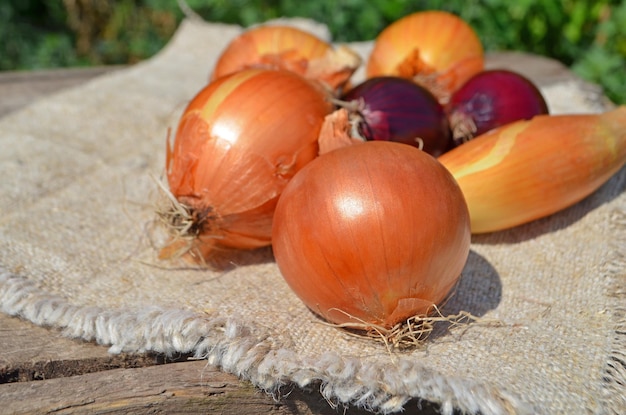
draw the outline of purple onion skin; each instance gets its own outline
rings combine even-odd
[[[513,71],[500,69],[502,70],[487,70],[479,73],[471,78],[452,95],[446,107],[446,111],[448,115],[456,144],[466,141],[497,127],[519,120],[528,119],[541,114],[548,114],[548,107],[540,91],[529,79]],[[461,123],[472,122],[476,130],[469,136]]]
[[[359,126],[359,131],[366,140],[379,140],[399,142],[422,148],[422,150],[436,157],[449,150],[452,146],[452,135],[446,114],[443,107],[429,91],[408,79],[390,76],[372,77],[345,93],[341,99],[348,102],[363,99],[364,105],[359,111],[363,119]]]

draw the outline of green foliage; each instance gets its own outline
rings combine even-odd
[[[603,85],[607,94],[616,103],[626,103],[626,30],[626,3],[622,3],[619,7],[615,7],[608,18],[602,19],[597,27],[594,40],[586,51],[578,59],[573,62],[572,69],[582,77],[592,82]]]
[[[30,69],[54,66],[73,66],[81,63],[75,51],[71,36],[71,32],[65,25],[65,12],[61,2],[46,2],[30,0],[5,0],[0,5],[0,70],[17,69]]]
[[[335,41],[342,42],[373,39],[386,25],[411,12],[430,9],[446,10],[461,16],[477,31],[487,51],[520,50],[552,57],[559,60],[590,81],[603,85],[608,96],[617,103],[626,103],[626,13],[626,2],[619,0],[481,0],[474,1],[450,0],[319,0],[313,1],[291,0],[185,0],[188,6],[208,21],[217,21],[245,26],[281,16],[311,18],[327,24]],[[0,7],[0,69],[12,69],[83,65],[131,63],[150,57],[165,45],[185,15],[175,0],[23,0],[4,0]]]

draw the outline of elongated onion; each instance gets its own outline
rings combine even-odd
[[[284,69],[297,73],[309,79],[320,81],[331,90],[335,90],[344,85],[361,63],[361,58],[354,52],[344,46],[336,48],[312,34],[291,26],[268,25],[255,27],[246,31],[234,39],[220,55],[210,79],[214,80],[225,75],[247,68]]]
[[[472,233],[481,233],[502,230],[550,215],[576,203],[592,193],[623,167],[626,160],[626,107],[622,107],[604,114],[540,115],[526,121],[520,121],[505,125],[480,136],[440,156],[439,160],[456,178],[465,196],[470,212]]]
[[[462,19],[450,13],[442,11],[425,11],[411,14],[396,21],[385,28],[376,38],[372,52],[368,60],[366,70],[367,77],[390,75],[411,78],[427,87],[444,103],[450,95],[472,76],[484,69],[484,53],[481,41],[473,29]]]
[[[173,146],[168,145],[166,165],[169,188],[176,200],[175,207],[164,216],[172,229],[177,232],[172,243],[161,252],[161,257],[170,257],[182,251],[204,258],[216,247],[253,248],[270,244],[272,218],[276,202],[284,187],[294,174],[318,154],[317,138],[325,116],[333,109],[325,91],[318,85],[288,71],[247,69],[219,79],[202,89],[188,105],[180,121]]]
[[[278,266],[289,286],[310,309],[330,322],[351,325],[365,329],[372,325],[388,329],[412,316],[424,315],[445,298],[458,279],[468,256],[470,241],[469,215],[461,191],[449,172],[433,157],[411,146],[399,143],[376,141],[338,149],[322,155],[302,169],[287,185],[277,205],[273,228],[273,249]]]

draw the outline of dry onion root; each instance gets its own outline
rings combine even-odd
[[[281,70],[248,69],[222,77],[203,88],[191,101],[181,117],[174,141],[171,146],[168,139],[166,166],[170,206],[159,213],[159,217],[166,223],[172,238],[160,253],[160,258],[169,258],[185,255],[199,262],[211,256],[216,249],[250,249],[270,245],[272,218],[277,200],[288,181],[305,165],[317,156],[318,148],[317,140],[325,115],[333,110],[326,91],[320,86],[292,72]]]
[[[448,330],[481,321],[479,317],[475,316],[468,312],[462,311],[453,315],[443,315],[438,306],[433,305],[430,311],[422,315],[415,315],[397,323],[390,328],[361,321],[353,316],[346,313],[351,322],[338,324],[322,323],[329,326],[343,329],[350,335],[361,338],[382,342],[389,351],[419,348],[424,346],[435,329],[436,323],[448,324]],[[494,324],[502,324],[494,320]],[[342,312],[340,309],[335,311]]]
[[[160,181],[155,179],[159,188],[163,200],[158,203],[155,209],[156,215],[156,222],[167,230],[169,236],[169,240],[167,244],[159,249],[159,259],[177,259],[182,257],[186,257],[193,260],[193,262],[203,265],[207,264],[205,259],[208,255],[199,246],[196,240],[203,229],[202,225],[204,221],[197,217],[197,213],[192,211],[190,207],[178,201],[176,197],[172,194],[168,187]]]

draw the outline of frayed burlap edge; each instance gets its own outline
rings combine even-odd
[[[0,311],[13,316],[18,316],[39,325],[61,329],[66,336],[109,345],[111,353],[152,351],[172,355],[179,353],[190,353],[227,372],[250,381],[256,386],[276,396],[287,386],[294,384],[302,388],[318,387],[324,398],[332,405],[351,405],[383,413],[400,412],[408,401],[415,398],[429,401],[441,405],[442,414],[452,414],[455,409],[466,413],[497,414],[533,414],[535,410],[513,394],[474,380],[445,377],[419,365],[415,361],[399,357],[395,362],[397,370],[392,371],[378,363],[369,364],[361,359],[344,357],[334,352],[328,352],[314,359],[303,359],[292,350],[278,347],[270,336],[258,335],[259,331],[244,324],[242,318],[222,318],[180,309],[151,308],[109,310],[98,307],[79,307],[71,304],[61,297],[47,293],[31,281],[0,267]]]
[[[615,231],[615,238],[611,240],[611,246],[613,258],[604,265],[604,272],[609,280],[609,290],[607,294],[608,310],[611,314],[613,324],[612,335],[609,339],[607,358],[603,372],[603,389],[605,398],[603,404],[606,413],[621,414],[626,406],[626,276],[626,255],[623,250],[626,245],[626,212],[621,210],[614,210],[610,219]]]

